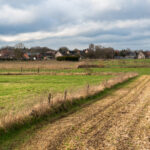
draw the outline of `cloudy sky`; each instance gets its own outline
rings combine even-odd
[[[23,42],[27,47],[36,46],[45,46],[57,49],[61,46],[67,46],[72,49],[76,47],[77,48],[84,48],[88,47],[89,43],[92,43],[105,46],[109,46],[113,47],[117,49],[127,48],[138,49],[150,49],[150,0],[20,0],[0,0],[0,46],[9,45],[15,45],[16,43]]]

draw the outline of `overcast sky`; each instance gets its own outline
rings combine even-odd
[[[150,0],[20,0],[0,0],[0,46],[9,45],[14,45],[19,42],[23,42],[27,47],[36,46],[45,46],[57,49],[61,46],[67,46],[72,49],[75,48],[86,48],[91,43],[105,46],[109,46],[113,47],[117,49],[127,48],[138,49],[150,49]]]

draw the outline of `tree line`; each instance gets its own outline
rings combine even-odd
[[[24,54],[26,53],[31,54],[36,54],[38,53],[42,59],[46,56],[47,52],[49,52],[48,54],[52,56],[52,58],[55,58],[55,54],[58,52],[59,52],[63,55],[61,56],[77,56],[84,59],[84,58],[93,59],[113,59],[119,57],[123,57],[121,58],[131,55],[135,55],[139,52],[135,50],[134,51],[128,48],[127,49],[117,50],[113,49],[115,48],[109,47],[104,47],[100,45],[98,45],[90,44],[88,48],[86,49],[80,50],[76,48],[74,50],[70,50],[70,49],[64,46],[65,47],[61,47],[57,50],[52,49],[47,47],[35,47],[27,48],[21,44],[20,44],[15,47],[4,47],[0,49],[0,54],[2,51],[5,52],[6,57],[10,55],[12,57],[16,60],[21,60],[24,58]],[[149,51],[143,51],[141,50],[145,55],[149,54],[147,52]]]

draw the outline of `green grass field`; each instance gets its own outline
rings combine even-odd
[[[100,64],[104,65],[104,68],[77,69],[77,63],[68,62],[68,63],[64,62],[61,63],[61,69],[57,68],[52,68],[52,66],[58,66],[57,61],[49,61],[43,62],[45,61],[34,63],[36,62],[0,62],[0,73],[10,73],[12,72],[17,73],[21,72],[20,67],[22,66],[22,73],[27,72],[31,72],[33,73],[37,72],[38,66],[43,65],[40,67],[46,66],[42,70],[39,66],[41,74],[33,75],[1,75],[0,78],[0,117],[8,113],[15,114],[20,110],[25,108],[29,108],[39,101],[43,101],[39,97],[47,96],[49,92],[52,93],[59,93],[63,92],[67,89],[71,89],[75,90],[76,89],[84,86],[88,84],[95,84],[99,83],[104,80],[109,78],[113,76],[95,76],[69,75],[61,75],[57,76],[53,75],[41,75],[46,72],[61,73],[92,73],[111,72],[115,73],[124,72],[136,72],[140,74],[138,75],[150,74],[150,59],[140,60],[129,60],[85,60],[78,63],[85,64]],[[72,67],[76,65],[76,68],[68,69],[69,63]],[[48,65],[51,64],[51,66]]]
[[[150,68],[95,68],[97,69],[92,69],[93,72],[113,72],[117,73],[122,72],[136,72],[140,75],[150,75]]]
[[[39,75],[28,75],[30,76],[25,75],[21,75],[15,76],[10,75],[8,76],[0,76],[0,117],[10,113],[14,114],[23,109],[33,107],[31,106],[35,104],[39,101],[42,101],[42,99],[39,99],[39,96],[48,96],[49,91],[50,92],[55,93],[59,93],[63,92],[67,89],[72,89],[74,90],[82,87],[87,85],[88,84],[98,84],[104,80],[111,78],[113,76],[84,76],[80,75],[74,76],[76,75],[64,76],[59,76]]]
[[[0,75],[0,117],[8,113],[15,114],[20,110],[25,108],[29,108],[39,101],[41,101],[38,96],[47,96],[49,92],[52,93],[59,93],[63,92],[67,89],[71,89],[75,90],[76,89],[84,86],[88,84],[96,84],[106,79],[108,79],[113,76],[93,76],[71,75],[61,75],[57,76],[53,75],[44,75],[10,75],[9,76],[5,75]],[[23,64],[22,73],[27,72],[37,72],[37,69],[40,64],[47,66],[43,69],[39,68],[41,73],[47,72],[62,73],[85,73],[89,72],[89,73],[112,72],[116,73],[123,72],[136,72],[140,75],[146,74],[150,74],[150,59],[146,59],[144,60],[86,60],[81,62],[84,64],[101,64],[105,66],[104,68],[79,69],[75,68],[67,69],[65,68],[67,63],[67,68],[70,62],[66,63],[66,62],[62,62],[62,66],[64,66],[64,69],[52,68],[48,64],[56,66],[58,65],[57,62],[52,61],[46,62],[36,62],[38,63],[32,62],[6,62],[0,63],[0,73],[7,73],[12,72],[16,73],[21,72],[20,68]],[[76,66],[72,62],[71,63],[72,66]]]

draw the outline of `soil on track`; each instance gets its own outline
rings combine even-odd
[[[36,150],[56,150],[54,149],[63,150],[125,150],[150,150],[150,76],[144,76],[140,77],[134,82],[123,88],[118,90],[112,94],[90,105],[85,107],[77,112],[48,125],[47,125],[38,131],[37,132],[34,137],[22,145],[19,149]]]

